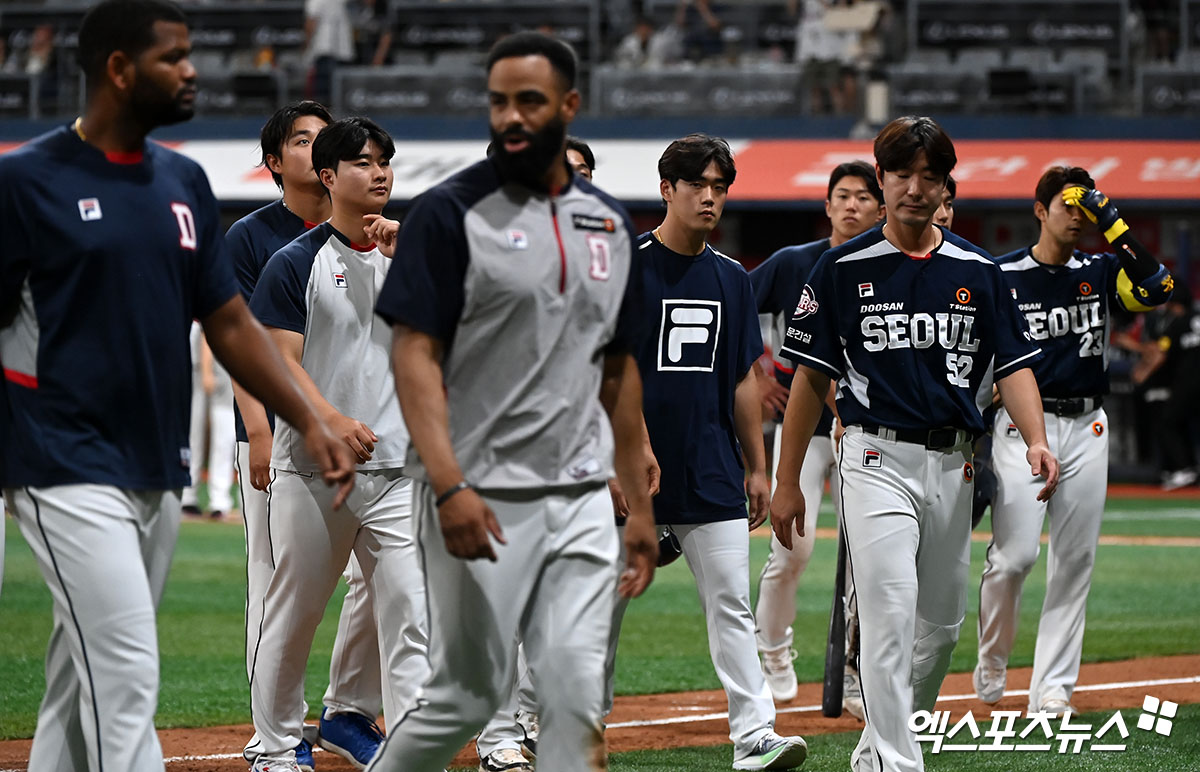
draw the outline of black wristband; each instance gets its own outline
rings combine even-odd
[[[472,486],[464,479],[439,495],[435,501],[435,506],[439,507],[452,497],[463,490],[470,489]]]

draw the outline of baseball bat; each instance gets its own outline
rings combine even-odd
[[[846,636],[845,627],[845,601],[846,548],[844,535],[839,524],[838,550],[836,569],[835,587],[830,619],[826,651],[822,703],[822,712],[824,716],[833,718],[840,717],[842,712]]]

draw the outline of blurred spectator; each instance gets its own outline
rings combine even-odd
[[[305,15],[306,53],[310,62],[308,97],[325,104],[331,104],[332,79],[338,65],[352,63],[354,59],[353,30],[346,0],[305,0]]]
[[[40,24],[34,29],[24,61],[24,73],[38,78],[38,97],[43,109],[53,110],[57,102],[58,79],[58,58],[56,54],[54,28],[49,24]]]
[[[357,61],[362,64],[369,64],[377,67],[390,63],[391,48],[394,40],[394,33],[398,20],[398,8],[401,0],[363,0],[357,24],[356,44],[358,51]]]
[[[6,74],[20,72],[20,63],[16,55],[10,56],[8,52],[7,37],[0,35],[0,73]]]
[[[636,20],[633,30],[622,39],[615,53],[616,63],[621,67],[654,69],[679,61],[682,57],[682,46],[683,36],[681,27],[673,24],[656,31],[654,23],[648,17],[642,16]]]
[[[1147,400],[1156,395],[1159,407],[1154,422],[1158,427],[1162,457],[1162,486],[1167,491],[1194,484],[1197,480],[1193,425],[1197,402],[1200,398],[1200,315],[1195,310],[1192,295],[1185,282],[1181,281],[1177,285],[1159,320],[1161,329],[1156,345],[1149,350],[1143,376],[1148,386],[1156,387],[1147,391]]]
[[[802,0],[801,12],[797,35],[797,61],[804,66],[804,74],[810,90],[810,107],[812,112],[843,114],[857,110],[857,69],[867,68],[872,59],[877,58],[883,46],[877,36],[864,34],[874,30],[884,15],[884,4],[870,0],[860,3],[855,0]],[[845,11],[856,5],[861,6],[859,14],[842,13],[836,26],[830,22],[831,11]],[[799,0],[789,0],[789,10],[795,11]]]
[[[1178,40],[1177,30],[1179,22],[1178,18],[1179,4],[1178,0],[1141,0],[1135,4],[1135,13],[1140,12],[1145,30],[1144,54],[1146,59],[1153,62],[1169,62],[1173,61]]]
[[[711,0],[679,0],[675,17],[675,26],[684,31],[684,57],[690,60],[697,61],[715,58],[724,54],[724,42],[722,36],[722,24],[711,7]],[[691,14],[693,8],[697,13]]]

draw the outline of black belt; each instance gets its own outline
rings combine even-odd
[[[1095,397],[1061,398],[1042,398],[1044,412],[1063,417],[1076,417],[1100,408],[1103,404],[1103,396]]]
[[[974,440],[973,435],[967,431],[950,427],[930,430],[904,429],[895,429],[874,425],[862,425],[863,431],[887,440],[893,440],[921,445],[930,450],[946,450]]]

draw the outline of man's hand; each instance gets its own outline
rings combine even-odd
[[[804,537],[805,501],[798,484],[794,482],[777,481],[775,492],[770,505],[773,531],[782,545],[788,549],[792,549],[792,531],[794,522],[795,534]]]
[[[439,520],[447,549],[453,556],[467,560],[485,558],[494,562],[498,558],[488,536],[494,537],[499,544],[507,543],[493,511],[474,490],[466,489],[450,497],[438,508]]]
[[[618,479],[615,477],[608,480],[608,486],[613,505],[615,516],[621,519],[627,518],[629,512],[629,507],[628,502],[622,490]]]
[[[790,390],[773,377],[767,376],[760,379],[759,384],[761,392],[761,398],[763,405],[781,416],[785,411]]]
[[[1100,191],[1079,186],[1073,186],[1065,189],[1062,194],[1065,205],[1079,207],[1088,219],[1097,224],[1108,241],[1113,241],[1128,229],[1127,225],[1120,219],[1118,211],[1109,198]]]
[[[394,257],[400,223],[377,214],[368,214],[363,216],[365,223],[364,228],[365,234],[371,242],[375,243],[381,254],[389,258]]]
[[[270,483],[270,463],[273,438],[269,433],[265,437],[249,436],[249,457],[248,461],[250,474],[250,482],[252,487],[260,491],[266,491]]]
[[[642,594],[652,581],[658,558],[658,533],[651,517],[632,517],[627,519],[624,530],[626,566],[619,579],[618,590],[623,597],[633,598]]]
[[[833,448],[835,456],[840,450],[840,442],[846,430],[839,417],[835,417],[832,437],[833,441]]]
[[[379,440],[371,429],[362,422],[338,413],[334,413],[326,418],[329,425],[336,435],[340,437],[354,453],[360,463],[371,460],[374,444]]]
[[[325,423],[319,420],[313,420],[304,436],[306,448],[311,457],[317,462],[327,485],[338,485],[339,489],[333,501],[333,509],[339,509],[346,499],[353,487],[356,468],[354,456],[348,446],[335,435]]]
[[[749,530],[753,530],[765,523],[770,507],[770,487],[765,474],[760,471],[749,475],[745,482],[745,490],[748,498],[749,520]]]
[[[1043,476],[1046,480],[1046,484],[1037,496],[1037,501],[1047,501],[1055,493],[1059,480],[1059,462],[1044,443],[1035,443],[1027,449],[1026,455],[1033,476]]]

